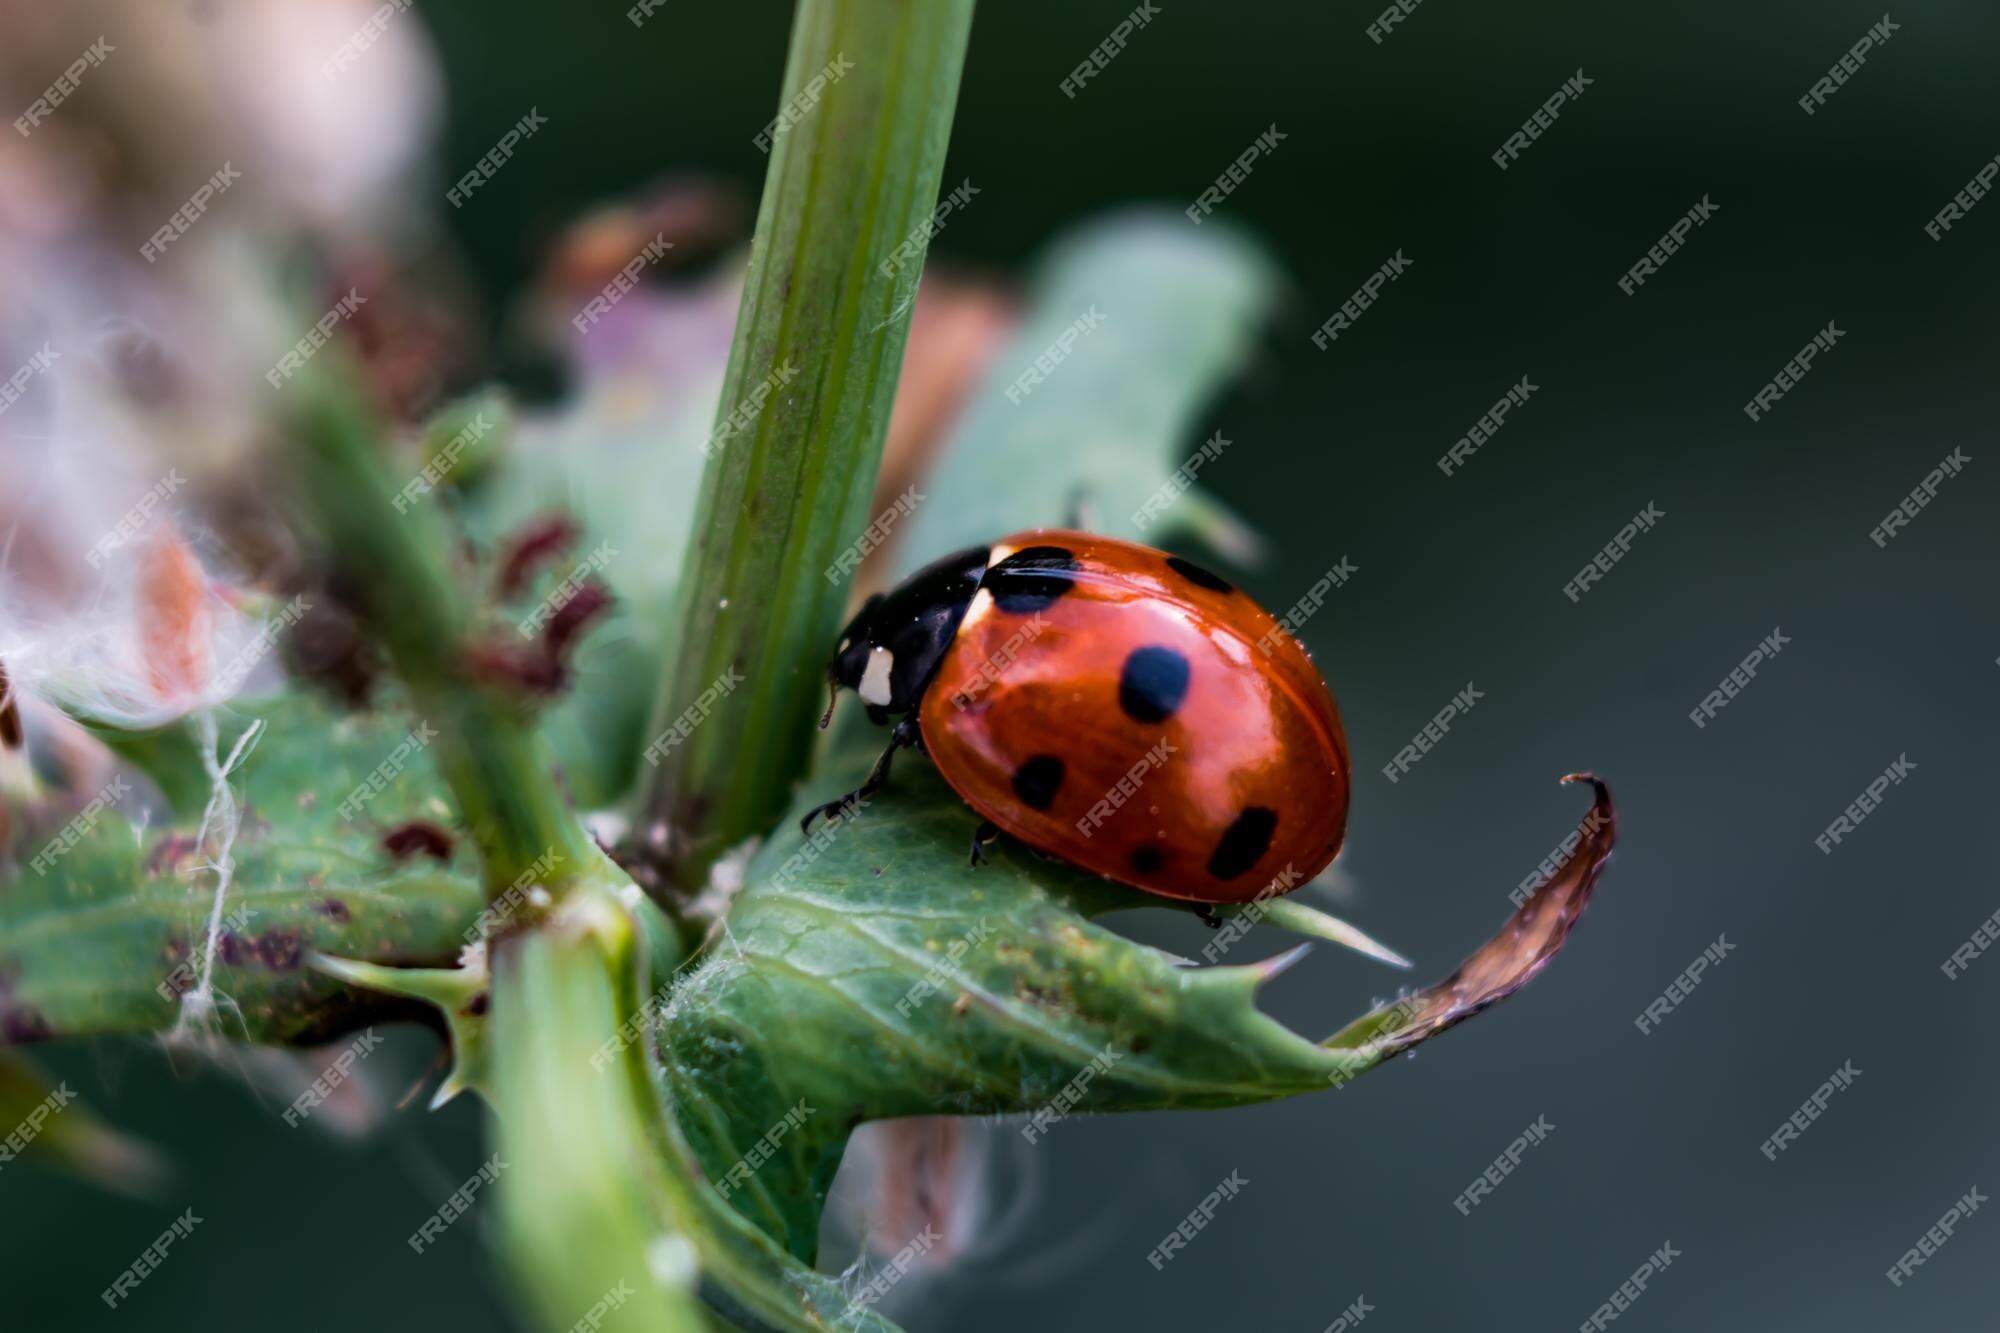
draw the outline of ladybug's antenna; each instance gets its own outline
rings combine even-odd
[[[825,730],[830,724],[838,699],[839,681],[829,675],[829,702],[825,711],[819,720],[818,724],[819,730]]]

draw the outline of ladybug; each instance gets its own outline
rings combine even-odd
[[[873,723],[894,725],[888,747],[860,788],[805,815],[803,827],[881,789],[898,748],[926,752],[952,789],[983,818],[971,855],[1003,831],[1043,852],[1138,890],[1198,904],[1241,903],[1255,898],[1289,867],[1301,883],[1331,863],[1342,841],[1350,787],[1350,761],[1335,702],[1302,646],[1274,617],[1233,585],[1195,563],[1134,543],[1066,529],[1037,529],[945,557],[860,607],[829,663],[829,722],[842,687],[857,691]]]

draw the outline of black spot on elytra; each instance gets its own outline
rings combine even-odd
[[[991,591],[997,606],[1011,615],[1038,612],[1052,604],[1071,588],[1079,565],[1072,552],[1062,547],[1046,545],[1024,548],[996,563],[986,574],[983,585]]]
[[[1227,880],[1247,872],[1268,849],[1277,823],[1276,811],[1255,806],[1245,809],[1225,832],[1219,841],[1208,863],[1208,872],[1216,878]]]
[[[1141,874],[1152,874],[1160,869],[1164,861],[1164,855],[1158,847],[1151,845],[1143,845],[1136,848],[1130,853],[1129,862],[1133,870]]]
[[[1189,662],[1179,651],[1161,646],[1148,646],[1134,650],[1127,658],[1122,669],[1119,686],[1119,703],[1125,714],[1140,722],[1157,723],[1168,719],[1178,710],[1186,696],[1190,675]]]
[[[1049,810],[1064,780],[1065,766],[1060,759],[1052,755],[1043,754],[1031,757],[1018,767],[1012,776],[1012,787],[1018,799],[1035,810]]]
[[[1236,590],[1232,584],[1200,565],[1177,556],[1168,556],[1166,563],[1184,578],[1198,586],[1221,593],[1230,593]]]

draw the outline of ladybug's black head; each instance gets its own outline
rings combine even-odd
[[[842,687],[855,690],[866,704],[870,720],[878,724],[915,709],[951,643],[985,571],[990,548],[976,547],[951,555],[919,571],[890,593],[871,596],[847,625],[827,669],[834,700]],[[830,700],[822,727],[830,720],[834,703]]]

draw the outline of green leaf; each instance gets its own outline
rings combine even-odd
[[[428,1103],[434,1110],[470,1088],[492,1097],[489,1041],[489,972],[482,962],[477,966],[465,964],[448,968],[401,967],[316,953],[308,954],[308,964],[332,977],[365,988],[428,1003],[438,1010],[449,1032],[452,1067]]]
[[[718,1181],[763,1132],[802,1104],[810,1112],[778,1140],[776,1153],[731,1192],[737,1207],[805,1259],[814,1255],[823,1197],[850,1131],[865,1120],[942,1113],[1028,1112],[1037,1134],[1053,1113],[1232,1106],[1335,1086],[1513,992],[1559,948],[1611,848],[1610,804],[1603,790],[1569,861],[1502,932],[1447,982],[1362,1017],[1322,1044],[1300,1036],[1256,1009],[1256,990],[1297,953],[1259,963],[1191,968],[1094,923],[1109,910],[1161,904],[1001,840],[984,866],[967,865],[974,818],[928,765],[906,759],[885,791],[855,815],[802,840],[789,825],[757,854],[722,939],[673,992],[665,1065],[688,1138]],[[824,781],[830,791],[864,770],[858,755]],[[797,815],[824,793],[805,794]]]
[[[411,747],[395,773],[346,820],[338,808],[410,738],[412,720],[391,712],[339,718],[311,696],[286,693],[228,714],[220,727],[224,750],[255,720],[265,726],[232,778],[244,802],[212,975],[226,1033],[274,1043],[312,1044],[373,1020],[414,1011],[306,968],[309,950],[401,965],[444,965],[454,961],[484,901],[469,844],[460,837],[443,863],[423,854],[399,862],[381,843],[383,830],[417,818],[451,829],[457,821],[428,748]],[[73,846],[55,852],[38,873],[32,856],[0,894],[0,1041],[169,1029],[200,969],[216,882],[194,842],[196,820],[178,820],[167,828],[139,827],[109,808],[88,822]],[[194,746],[158,737],[127,750],[160,760],[179,786]],[[33,845],[40,849],[62,830],[49,829]]]
[[[919,487],[926,498],[910,518],[897,561],[905,573],[969,543],[1028,528],[1061,524],[1078,498],[1091,510],[1091,528],[1117,537],[1158,539],[1160,529],[1134,520],[1195,450],[1188,432],[1213,395],[1244,361],[1280,287],[1277,270],[1252,240],[1218,225],[1194,229],[1178,216],[1136,211],[1102,219],[1061,240],[1045,261],[1034,285],[1028,316],[997,354],[948,440],[936,473]],[[1154,512],[1200,531],[1228,553],[1252,554],[1255,539],[1215,500],[1190,490]],[[1093,312],[1102,317],[1039,382],[1019,387],[1017,380],[1077,322]]]

